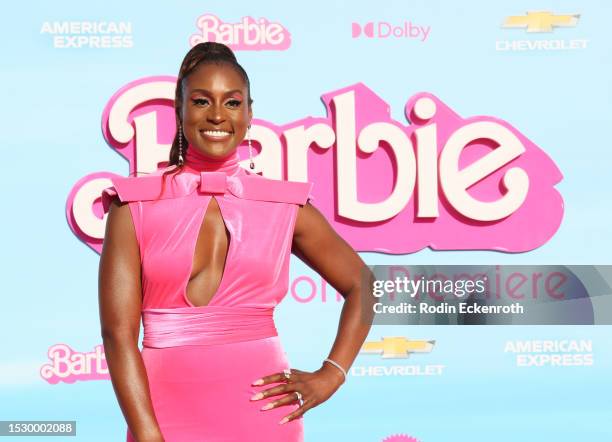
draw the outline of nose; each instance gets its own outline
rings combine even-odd
[[[208,121],[215,124],[218,124],[224,121],[225,118],[223,113],[223,109],[222,105],[218,104],[217,104],[210,106],[207,116]]]

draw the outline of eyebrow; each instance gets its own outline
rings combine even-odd
[[[211,92],[205,89],[200,88],[196,88],[191,90],[191,93],[196,92],[200,92],[204,93],[208,95],[213,95]],[[224,95],[232,95],[236,93],[239,93],[242,97],[243,93],[240,89],[234,89],[225,93]]]

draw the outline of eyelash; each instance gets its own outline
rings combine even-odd
[[[234,99],[230,100],[225,104],[235,103],[237,104],[230,106],[232,107],[236,107],[240,106],[241,102],[241,101]],[[199,105],[199,103],[206,101],[206,102],[209,100],[202,98],[198,98],[196,99],[192,99],[192,101],[195,105]]]

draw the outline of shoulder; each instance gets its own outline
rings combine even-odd
[[[160,168],[153,172],[147,175],[132,177],[115,176],[110,178],[112,185],[102,190],[101,197],[102,206],[105,213],[110,209],[110,204],[116,199],[123,203],[127,202],[153,199],[158,196],[162,188],[161,186],[164,172],[174,170],[173,165],[168,167]]]
[[[108,216],[106,224],[106,229],[115,230],[111,227],[117,225],[122,226],[132,225],[132,214],[128,204],[123,203],[120,198],[116,198],[112,197],[106,204],[105,209],[105,213],[108,212]]]
[[[247,174],[243,177],[249,184],[244,188],[248,198],[288,203],[293,204],[304,205],[308,200],[313,198],[311,194],[313,186],[313,182],[303,182],[273,179],[264,177],[247,171]]]

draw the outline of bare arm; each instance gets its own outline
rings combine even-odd
[[[99,267],[99,306],[101,329],[106,358],[113,387],[124,416],[134,438],[139,441],[164,441],[155,417],[149,392],[149,386],[143,361],[138,347],[141,307],[140,256],[134,228],[128,204],[119,204],[116,198],[110,205]]]
[[[337,335],[328,357],[335,361],[348,371],[357,356],[370,329],[373,318],[373,296],[362,296],[361,289],[367,295],[373,276],[358,254],[335,232],[326,219],[315,207],[308,203],[299,209],[294,234],[292,252],[319,274],[343,296],[345,301],[341,312]],[[342,374],[335,367],[324,364],[331,372],[343,379]]]
[[[347,372],[358,354],[369,332],[374,316],[373,306],[376,302],[371,290],[374,276],[356,252],[335,232],[326,219],[315,207],[307,203],[299,208],[295,225],[292,246],[292,252],[330,283],[345,299],[342,309],[336,337],[328,357],[337,363]],[[288,377],[284,372],[273,373],[254,381],[252,385],[264,385],[272,383],[281,383],[257,393],[250,399],[260,400],[279,395],[284,395],[266,404],[261,410],[269,410],[299,401],[300,405],[297,409],[284,417],[279,423],[283,424],[300,417],[308,410],[326,401],[340,386],[344,381],[344,376],[338,368],[329,363],[322,363],[322,367],[312,373],[292,368]]]

